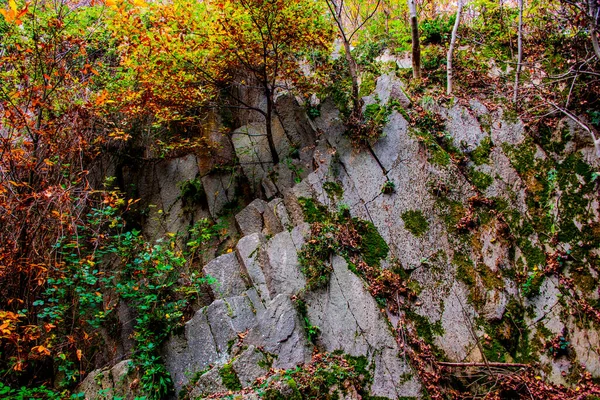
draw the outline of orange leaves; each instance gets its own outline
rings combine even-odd
[[[46,356],[50,356],[51,354],[50,350],[47,348],[41,345],[37,346],[32,347],[32,352],[36,353],[39,355]]]
[[[20,321],[20,316],[14,312],[0,310],[0,339],[7,339],[11,337],[16,331],[17,325]]]
[[[9,0],[8,4],[7,9],[0,9],[0,12],[4,17],[7,23],[13,23],[17,25],[21,25],[22,23],[21,18],[27,13],[28,9],[28,3],[26,3],[22,9],[19,9],[15,1],[16,0]]]

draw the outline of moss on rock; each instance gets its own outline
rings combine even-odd
[[[420,210],[410,210],[401,214],[401,217],[404,222],[405,229],[412,233],[414,236],[419,237],[426,233],[429,229],[429,224],[423,214]]]

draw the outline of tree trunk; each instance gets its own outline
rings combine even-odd
[[[518,26],[518,57],[516,70],[515,75],[515,80],[513,94],[513,102],[516,106],[517,101],[519,80],[522,66],[522,26],[523,4],[523,0],[518,0],[519,13]]]
[[[597,58],[600,59],[600,46],[598,40],[598,33],[597,29],[598,17],[598,10],[596,0],[588,0],[590,19],[590,34],[594,52]]]
[[[421,65],[420,54],[421,56],[420,47],[419,34],[417,16],[415,0],[408,0],[408,5],[410,12],[410,20],[412,36],[412,56],[413,76],[416,80],[421,78]]]
[[[269,85],[265,85],[265,92],[267,99],[267,110],[265,118],[266,118],[266,134],[268,142],[269,148],[274,166],[279,163],[279,156],[275,144],[273,136],[272,125],[272,121],[274,105],[274,95],[268,86]]]
[[[345,56],[348,63],[349,69],[349,73],[351,78],[352,84],[352,93],[353,113],[360,112],[362,107],[359,96],[359,89],[357,67],[356,63],[354,59],[351,54],[351,50],[349,41],[344,39],[343,38],[343,42],[345,50]]]
[[[453,72],[452,61],[453,53],[457,37],[457,33],[460,22],[461,15],[463,4],[463,0],[458,0],[457,10],[456,14],[456,18],[452,32],[451,40],[449,48],[447,55],[447,95],[450,95],[452,92],[452,86]]]

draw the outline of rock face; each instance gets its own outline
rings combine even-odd
[[[132,360],[124,360],[110,368],[100,369],[94,371],[89,374],[80,385],[78,389],[79,393],[83,394],[84,398],[88,399],[107,398],[121,398],[125,400],[132,400],[139,395],[135,382],[137,379],[136,373],[130,372],[133,368]]]
[[[287,166],[273,166],[261,122],[252,120],[234,132],[232,139],[245,176],[262,199],[255,199],[234,217],[240,237],[230,251],[206,264],[202,271],[216,280],[210,286],[213,301],[195,313],[179,335],[172,336],[163,347],[163,356],[178,393],[183,388],[193,397],[252,387],[257,378],[267,375],[270,368],[291,369],[310,361],[313,351],[340,352],[365,358],[371,367],[370,395],[388,398],[422,398],[424,389],[416,373],[399,352],[394,323],[408,321],[401,329],[412,329],[439,354],[454,362],[540,362],[540,375],[554,382],[567,383],[583,364],[594,377],[600,377],[600,336],[592,311],[597,302],[600,214],[598,196],[598,161],[593,155],[593,146],[575,126],[563,121],[557,130],[538,132],[535,141],[518,118],[501,109],[491,111],[480,101],[427,106],[426,121],[410,119],[411,102],[404,93],[402,83],[392,74],[379,77],[374,94],[364,103],[396,104],[383,128],[384,136],[360,151],[352,147],[333,101],[321,103],[321,116],[311,122],[290,105],[275,124],[276,142],[282,158],[288,157],[291,143],[304,148]],[[372,223],[391,250],[381,266],[401,272],[415,296],[398,299],[399,311],[373,297],[362,280],[339,255],[331,259],[331,276],[325,288],[309,291],[297,257],[311,233],[299,203],[306,197],[331,210],[346,209],[355,217]],[[200,173],[192,155],[156,166],[160,179],[142,188],[151,201],[172,212],[167,219],[145,225],[147,231],[178,230],[200,215],[185,217],[177,183],[196,179]],[[220,173],[202,180],[211,215],[231,199],[230,192],[221,190],[228,177]],[[568,336],[569,348],[564,355],[553,356],[545,346],[560,334]],[[87,377],[84,392],[94,385],[113,389],[110,382]],[[314,343],[309,342],[306,329],[313,326],[320,332]],[[306,310],[298,309],[297,298],[306,299]],[[383,193],[381,189],[391,181],[395,190]],[[546,270],[554,261],[560,265],[555,271]],[[314,130],[325,133],[315,141]],[[350,399],[359,394],[343,393]]]
[[[401,396],[420,396],[420,386],[410,367],[398,356],[398,349],[393,335],[375,301],[365,288],[362,281],[348,269],[346,260],[336,255],[332,260],[333,271],[327,288],[309,295],[307,300],[308,316],[312,324],[318,326],[321,332],[318,342],[325,350],[330,352],[341,350],[345,353],[354,356],[366,356],[374,366],[374,378],[371,388],[372,395],[390,398],[397,398]]]
[[[241,387],[249,387],[271,367],[278,369],[292,369],[310,361],[313,349],[305,331],[305,318],[322,329],[322,335],[317,344],[325,351],[341,350],[349,355],[366,357],[374,371],[370,390],[373,395],[394,398],[401,396],[420,396],[420,384],[415,380],[413,370],[398,353],[397,345],[376,304],[357,276],[350,272],[342,259],[335,258],[330,290],[309,294],[307,315],[299,314],[294,297],[305,288],[306,282],[298,261],[298,252],[302,247],[310,231],[308,223],[301,223],[290,229],[266,237],[264,225],[290,226],[291,222],[283,202],[279,200],[268,204],[261,201],[254,201],[236,216],[241,232],[248,233],[237,242],[236,251],[219,256],[204,266],[204,273],[214,278],[211,288],[215,301],[197,312],[186,324],[183,332],[170,338],[163,347],[163,355],[178,392],[184,389],[192,398],[230,390],[231,380],[223,376],[235,376]],[[264,215],[272,208],[271,222],[267,223]]]

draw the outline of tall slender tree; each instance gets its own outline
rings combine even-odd
[[[463,6],[463,0],[458,0],[457,8],[456,17],[452,32],[450,44],[447,54],[447,93],[449,96],[452,92],[453,76],[453,68],[452,64],[453,56],[454,49],[457,38],[457,34],[460,22],[461,15]]]
[[[518,95],[518,89],[520,76],[522,67],[523,45],[523,39],[522,41],[523,33],[523,0],[518,0],[518,47],[517,64],[515,74],[515,79],[513,93],[513,102],[516,106]]]
[[[351,44],[354,37],[359,31],[375,14],[379,7],[381,0],[372,5],[366,4],[367,7],[361,7],[357,4],[350,4],[341,0],[325,0],[331,15],[339,32],[345,52],[345,57],[348,63],[348,68],[352,83],[351,94],[353,108],[352,114],[360,120],[362,120],[361,112],[362,106],[359,94],[359,84],[358,80],[359,76],[358,66],[351,52],[352,48]]]
[[[416,80],[421,78],[421,54],[419,34],[419,29],[417,16],[417,12],[415,0],[408,0],[408,4],[410,16],[410,20],[412,43],[412,58],[413,76]]]

